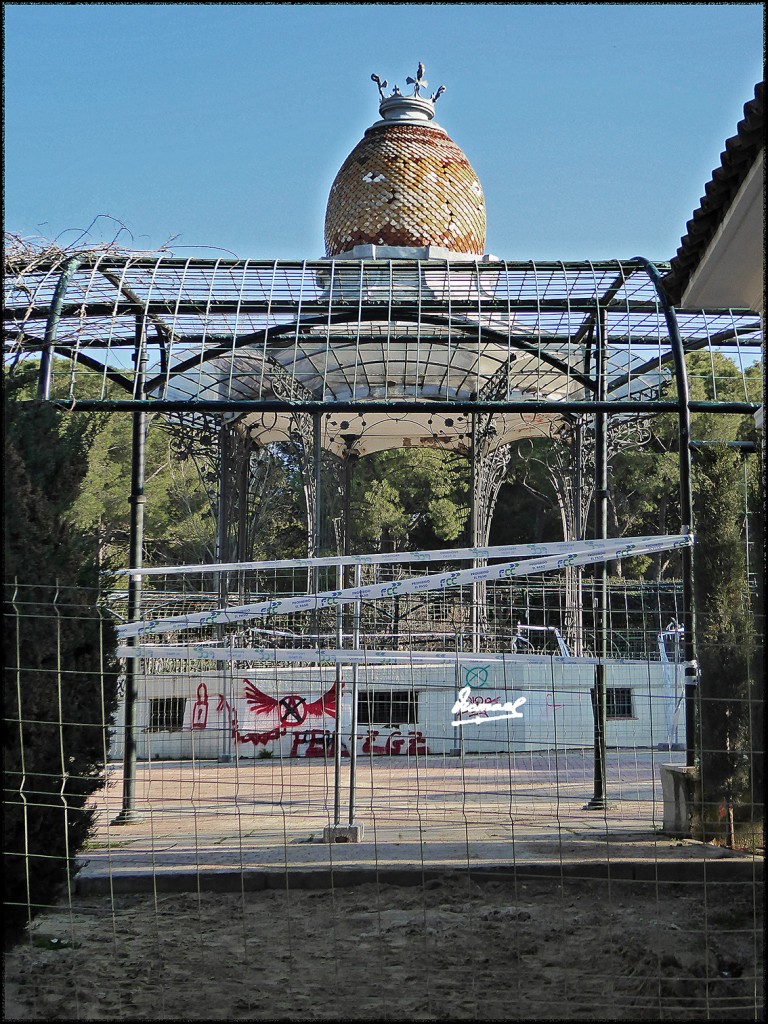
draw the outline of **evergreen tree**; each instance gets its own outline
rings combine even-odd
[[[698,452],[695,469],[695,510],[696,532],[700,540],[695,549],[695,580],[697,619],[697,650],[700,668],[700,710],[697,741],[700,767],[699,790],[700,829],[703,838],[727,834],[739,823],[763,820],[763,778],[761,758],[762,720],[757,712],[763,701],[762,644],[747,578],[746,553],[743,535],[744,505],[743,490],[733,484],[739,480],[741,456],[727,447],[710,447]]]
[[[4,562],[5,566],[3,703],[4,707],[4,934],[6,944],[19,936],[25,923],[56,898],[72,874],[76,856],[92,828],[94,812],[87,798],[104,784],[107,730],[117,702],[116,638],[114,628],[97,603],[98,572],[90,539],[74,524],[69,511],[79,491],[95,423],[86,416],[60,416],[52,407],[18,402],[25,378],[20,376],[21,390],[11,381],[5,391],[4,488]]]

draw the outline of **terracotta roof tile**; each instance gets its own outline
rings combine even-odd
[[[461,149],[439,127],[392,123],[369,129],[341,167],[330,190],[325,223],[326,256],[334,256],[351,248],[350,243],[418,247],[437,245],[472,255],[482,255],[485,244],[485,208],[482,190],[475,173]]]
[[[764,145],[764,119],[763,108],[764,82],[759,82],[755,89],[755,97],[744,106],[744,119],[737,125],[737,134],[726,141],[720,166],[714,170],[710,181],[705,187],[705,193],[700,205],[686,225],[687,230],[675,255],[670,262],[670,272],[662,279],[670,303],[678,305],[691,278],[761,149]]]

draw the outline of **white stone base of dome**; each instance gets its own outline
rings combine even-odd
[[[351,249],[331,257],[324,259],[346,260],[375,259],[388,260],[396,259],[415,260],[440,260],[474,262],[497,262],[499,258],[490,254],[480,255],[455,252],[441,247],[430,246],[418,247],[392,246],[364,244],[355,246]]]

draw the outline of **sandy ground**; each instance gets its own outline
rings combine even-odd
[[[194,893],[75,897],[71,904],[37,919],[29,939],[5,956],[4,1020],[435,1020],[593,1019],[763,1020],[762,895],[751,883],[674,883],[526,878],[476,882],[460,871],[407,887],[371,883],[323,891],[274,889],[241,893]]]
[[[338,846],[307,842],[327,822],[334,795],[324,764],[282,766],[258,761],[246,766],[159,764],[142,766],[136,784],[142,819],[130,824],[110,824],[120,807],[120,779],[99,797],[98,825],[72,896],[36,919],[28,938],[5,957],[4,1020],[644,1020],[763,1020],[762,886],[749,863],[735,864],[727,851],[662,836],[658,754],[633,751],[612,756],[609,768],[611,807],[603,813],[584,809],[591,792],[591,761],[584,753],[530,756],[513,767],[495,758],[384,762],[361,773],[358,808],[366,829],[363,843]],[[271,879],[265,888],[246,884],[246,872]],[[209,884],[216,872],[229,873],[229,885]],[[355,884],[343,885],[352,869],[365,869]],[[396,867],[412,884],[391,885]],[[505,864],[505,877],[492,877],[491,865]],[[172,890],[186,871],[186,891]]]

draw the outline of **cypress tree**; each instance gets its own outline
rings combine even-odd
[[[76,858],[93,826],[94,809],[87,806],[88,797],[103,785],[108,724],[117,704],[116,636],[112,623],[97,602],[98,573],[91,539],[83,535],[66,515],[85,473],[90,429],[87,417],[61,416],[52,407],[17,401],[22,392],[12,384],[5,393],[4,482],[4,740],[4,945],[21,936],[25,923],[58,898],[73,872]]]

